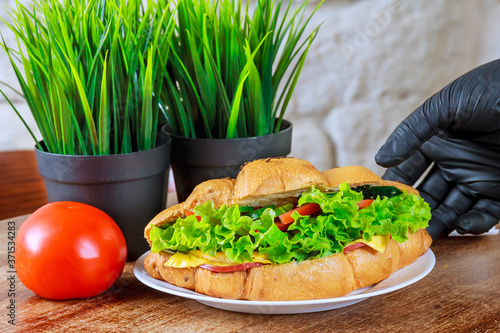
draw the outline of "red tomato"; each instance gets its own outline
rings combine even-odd
[[[275,221],[276,226],[282,231],[284,232],[287,231],[290,225],[291,224],[283,224],[283,223],[279,221]]]
[[[192,211],[186,211],[185,213],[187,218],[187,216],[195,215],[194,214],[194,212]],[[199,221],[201,221],[201,217],[200,216],[196,216],[196,219]]]
[[[321,208],[319,204],[313,203],[308,203],[303,205],[278,216],[282,224],[289,224],[293,222],[295,220],[290,216],[294,213],[293,212],[297,211],[299,214],[304,216],[313,214],[321,210]]]
[[[365,246],[365,244],[360,242],[358,242],[353,244],[352,244],[344,248],[343,253],[346,254],[358,248]]]
[[[357,203],[357,204],[360,210],[361,209],[362,209],[367,207],[373,203],[374,199],[364,199]]]
[[[26,287],[42,297],[60,300],[64,299],[83,298],[95,296],[105,291],[119,278],[125,265],[127,252],[125,240],[121,231],[114,221],[102,211],[96,208],[85,204],[74,202],[54,202],[43,206],[31,215],[21,226],[16,239],[16,268],[19,279]]]

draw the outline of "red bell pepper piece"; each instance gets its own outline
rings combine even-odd
[[[315,213],[321,210],[321,208],[319,204],[313,203],[308,203],[303,205],[278,216],[278,217],[282,224],[286,225],[292,223],[294,220],[291,215],[296,211],[301,215],[310,215]]]

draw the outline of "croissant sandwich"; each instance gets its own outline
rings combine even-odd
[[[308,300],[343,296],[359,288],[367,287],[389,277],[395,271],[412,263],[429,249],[432,241],[425,229],[431,216],[429,207],[413,188],[400,183],[385,181],[367,169],[359,166],[340,167],[320,172],[309,161],[293,158],[274,158],[254,161],[243,166],[236,180],[227,178],[210,180],[198,185],[186,200],[161,212],[145,227],[145,237],[152,248],[144,262],[145,270],[154,278],[210,296],[223,298],[262,301]]]

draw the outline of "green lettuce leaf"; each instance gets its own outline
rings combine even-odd
[[[363,198],[363,193],[351,190],[348,183],[343,183],[337,193],[324,193],[313,187],[303,193],[298,202],[299,206],[308,203],[318,203],[322,213],[304,217],[297,212],[292,213],[293,221],[286,232],[282,232],[274,222],[277,216],[273,208],[266,208],[256,220],[241,212],[238,205],[225,206],[215,209],[213,203],[209,201],[194,208],[195,215],[177,219],[174,223],[169,223],[161,228],[152,227],[150,234],[152,242],[151,252],[158,252],[164,250],[186,252],[199,249],[206,254],[214,256],[218,252],[224,252],[229,259],[236,263],[248,261],[252,261],[252,253],[256,251],[267,256],[273,263],[277,264],[323,257],[336,253],[341,253],[347,243],[360,238],[370,241],[374,235],[391,234],[393,239],[399,242],[405,241],[408,233],[426,227],[431,216],[429,205],[419,196],[407,193],[388,198],[377,197],[371,205],[360,210],[357,205]],[[197,216],[201,217],[199,222]]]

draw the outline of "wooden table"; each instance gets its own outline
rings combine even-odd
[[[19,215],[29,214],[48,202],[45,186],[43,178],[39,175],[34,150],[25,150],[23,151],[10,151],[0,152],[0,220]]]
[[[124,273],[109,291],[97,297],[82,300],[52,301],[41,298],[28,290],[17,279],[15,285],[15,297],[8,297],[7,237],[8,219],[0,222],[1,288],[0,332],[121,332],[323,332],[500,332],[500,235],[493,235],[477,237],[454,237],[433,244],[432,249],[436,257],[436,265],[429,275],[415,284],[391,293],[371,298],[351,306],[324,312],[290,315],[262,315],[238,313],[211,308],[194,301],[156,291],[144,285],[136,279],[132,272],[133,263],[127,263]],[[7,306],[12,298],[15,302],[15,326],[8,325]],[[11,219],[18,229],[25,218]]]

